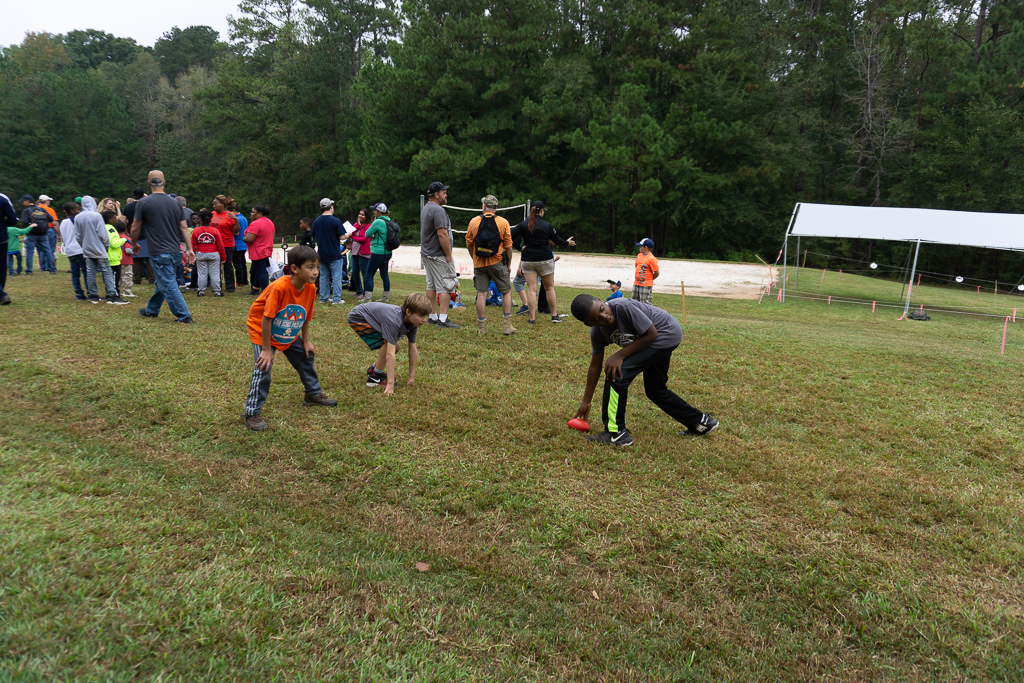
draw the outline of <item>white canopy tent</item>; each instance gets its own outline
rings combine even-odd
[[[1020,251],[1024,251],[1024,215],[881,207],[867,207],[797,203],[784,242],[784,274],[788,263],[788,238],[807,236],[853,238],[916,242],[910,281],[904,312],[909,311],[910,299],[921,242]],[[783,276],[782,299],[785,300],[786,280]]]

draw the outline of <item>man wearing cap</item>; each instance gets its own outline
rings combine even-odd
[[[49,250],[48,232],[51,219],[50,214],[42,207],[35,204],[31,195],[24,195],[20,201],[23,208],[21,216],[21,220],[25,227],[32,227],[25,239],[26,260],[25,275],[31,275],[36,251],[39,255],[39,271],[51,271],[50,262],[53,254]],[[56,272],[55,265],[52,272]]]
[[[498,291],[502,296],[503,321],[502,334],[509,335],[515,333],[516,329],[511,325],[512,303],[509,267],[511,260],[512,247],[511,228],[507,220],[495,214],[499,203],[494,195],[487,195],[481,199],[482,207],[482,214],[473,218],[469,224],[466,235],[467,248],[474,262],[474,286],[477,292],[476,307],[478,322],[478,334],[483,337],[486,333],[486,319],[485,310],[490,281],[494,281]]]
[[[187,263],[194,263],[195,258],[181,204],[166,194],[164,175],[160,170],[149,171],[148,180],[152,193],[134,204],[136,208],[131,229],[131,244],[138,244],[140,233],[144,230],[148,245],[149,259],[155,278],[155,290],[146,307],[140,310],[140,315],[149,318],[157,317],[165,300],[177,322],[187,324],[193,323],[189,309],[178,287],[176,268],[182,257],[182,242],[185,246],[184,256]]]
[[[652,292],[654,280],[658,278],[659,272],[658,262],[651,251],[655,243],[649,238],[645,238],[635,245],[641,249],[635,261],[635,278],[631,298],[646,304],[652,304],[653,298]]]
[[[340,219],[334,216],[334,201],[328,198],[324,198],[319,201],[322,214],[313,221],[312,230],[317,245],[317,250],[320,258],[319,301],[325,304],[330,296],[332,305],[344,303],[341,298],[343,286],[343,263],[340,243],[347,236],[344,226]]]
[[[59,223],[59,219],[55,211],[51,206],[52,198],[47,195],[43,194],[38,198],[38,205],[46,211],[51,216],[47,234],[47,242],[50,268],[49,272],[56,274],[56,253],[58,237],[57,230]]]
[[[430,302],[432,311],[428,320],[438,327],[456,329],[460,326],[447,319],[451,295],[458,289],[458,279],[452,254],[453,235],[450,220],[443,207],[447,202],[447,191],[449,187],[438,181],[433,181],[427,189],[428,200],[421,213],[421,262],[426,273],[426,295]],[[436,306],[437,293],[442,293],[439,312]]]

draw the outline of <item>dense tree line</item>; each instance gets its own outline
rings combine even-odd
[[[1013,0],[567,0],[369,2],[362,0],[242,0],[227,44],[209,27],[172,28],[152,49],[98,31],[32,35],[0,56],[0,188],[13,194],[44,191],[59,198],[89,192],[124,197],[151,166],[161,166],[177,191],[200,200],[220,193],[273,206],[280,224],[291,225],[325,195],[352,209],[382,199],[413,236],[420,195],[433,178],[452,184],[451,203],[471,206],[487,192],[509,202],[543,197],[553,223],[589,251],[630,251],[639,237],[652,236],[662,255],[751,259],[755,253],[774,257],[795,201],[1024,213],[1024,3]],[[822,249],[901,262],[906,247],[836,242]],[[960,249],[935,250],[945,269],[966,258]],[[985,267],[992,277],[1014,257],[994,253]]]

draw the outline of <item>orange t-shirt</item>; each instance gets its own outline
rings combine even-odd
[[[635,275],[634,286],[643,286],[648,287],[653,286],[654,277],[650,273],[659,271],[657,259],[651,254],[647,254],[639,253],[635,262]]]
[[[252,343],[262,345],[262,321],[264,317],[272,318],[271,329],[271,343],[274,348],[282,351],[288,348],[297,338],[301,337],[301,329],[306,320],[311,320],[313,307],[316,296],[316,286],[308,282],[301,291],[295,289],[288,275],[278,278],[265,289],[251,306],[248,316],[247,325]]]

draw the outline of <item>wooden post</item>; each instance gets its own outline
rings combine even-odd
[[[684,281],[681,281],[681,294],[682,298],[683,318],[683,323],[686,324],[686,315],[685,292],[685,288]]]
[[[801,267],[802,268],[806,266],[806,258],[808,250],[806,248],[805,250]]]

